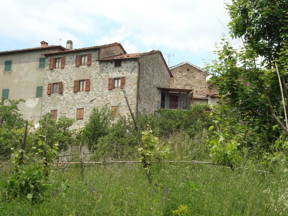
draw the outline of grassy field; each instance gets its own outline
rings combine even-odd
[[[0,201],[0,216],[7,216],[43,216],[52,216],[56,215],[71,216],[89,216],[93,215],[102,216],[120,216],[125,215],[140,216],[165,216],[174,215],[179,216],[214,215],[218,216],[257,215],[265,216],[282,215],[287,215],[288,206],[287,176],[286,172],[278,173],[262,173],[251,170],[240,170],[232,171],[228,168],[205,165],[159,165],[153,169],[153,185],[149,184],[140,165],[115,165],[86,167],[85,172],[85,178],[81,180],[80,169],[76,167],[63,170],[54,171],[49,178],[50,185],[43,203],[33,205],[22,200],[17,200],[9,202]],[[0,177],[2,181],[7,177],[2,173]]]

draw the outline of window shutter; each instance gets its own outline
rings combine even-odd
[[[61,57],[61,69],[64,69],[65,65],[65,57]]]
[[[80,87],[79,80],[74,80],[74,93],[77,93],[80,89]]]
[[[51,95],[52,85],[53,84],[49,83],[47,89],[47,95]]]
[[[58,92],[59,94],[63,94],[63,82],[59,82],[58,85],[59,85]]]
[[[75,61],[75,63],[76,67],[79,67],[81,63],[81,56],[77,55]]]
[[[126,80],[125,77],[121,77],[121,83],[120,87],[122,90],[125,86],[125,84]]]
[[[55,59],[52,57],[50,57],[49,62],[49,69],[51,70],[55,68]]]
[[[4,99],[8,99],[9,97],[9,89],[2,89],[2,98]]]
[[[36,91],[36,98],[38,98],[42,97],[43,93],[43,87],[41,86],[37,86]]]
[[[108,83],[108,90],[112,90],[114,87],[114,81],[113,83],[114,79],[113,78],[109,78]]]
[[[92,63],[92,54],[87,54],[87,66],[90,66]]]
[[[85,91],[90,91],[90,79],[86,79],[85,82],[86,86],[85,84]]]

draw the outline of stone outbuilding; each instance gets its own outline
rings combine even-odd
[[[190,98],[186,100],[192,104],[216,104],[218,100],[218,94],[216,89],[207,81],[209,77],[207,72],[197,66],[192,64],[188,62],[184,62],[171,67],[170,68],[171,72],[173,76],[170,80],[170,89],[182,89],[182,92],[186,91],[194,92],[190,94]],[[177,97],[176,94],[172,100],[177,101],[172,104],[176,104],[178,100],[178,107],[183,108],[181,104],[181,94]]]

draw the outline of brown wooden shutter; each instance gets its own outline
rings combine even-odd
[[[65,56],[61,57],[61,69],[64,69],[65,65],[65,57],[63,57]]]
[[[86,79],[85,82],[86,86],[85,84],[85,91],[90,91],[90,79]]]
[[[109,78],[108,83],[108,90],[112,90],[114,87],[114,79],[113,78]]]
[[[84,108],[78,108],[76,111],[76,120],[83,120],[84,118]]]
[[[58,93],[61,94],[63,94],[63,82],[59,82],[58,85],[59,85],[58,89]]]
[[[92,63],[92,54],[87,54],[87,66],[90,66]]]
[[[50,83],[49,82],[47,89],[47,95],[51,95],[52,88],[52,84]]]
[[[125,86],[126,81],[125,77],[121,77],[121,83],[120,87],[122,90]]]
[[[54,69],[54,67],[55,63],[54,65],[55,59],[52,57],[50,57],[49,62],[49,68],[50,70]]]
[[[79,67],[81,63],[81,56],[77,55],[75,61],[75,63],[76,67]]]
[[[80,89],[80,85],[79,80],[74,80],[74,93],[77,93]]]

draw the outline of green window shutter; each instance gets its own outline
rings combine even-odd
[[[12,62],[10,59],[9,61],[5,61],[5,66],[4,70],[7,71],[11,71],[12,67]]]
[[[43,57],[39,58],[39,68],[45,68],[45,59],[46,58]]]
[[[36,91],[36,97],[38,98],[42,97],[43,93],[43,86],[37,86]]]
[[[9,98],[9,89],[2,89],[2,98],[7,99]]]

